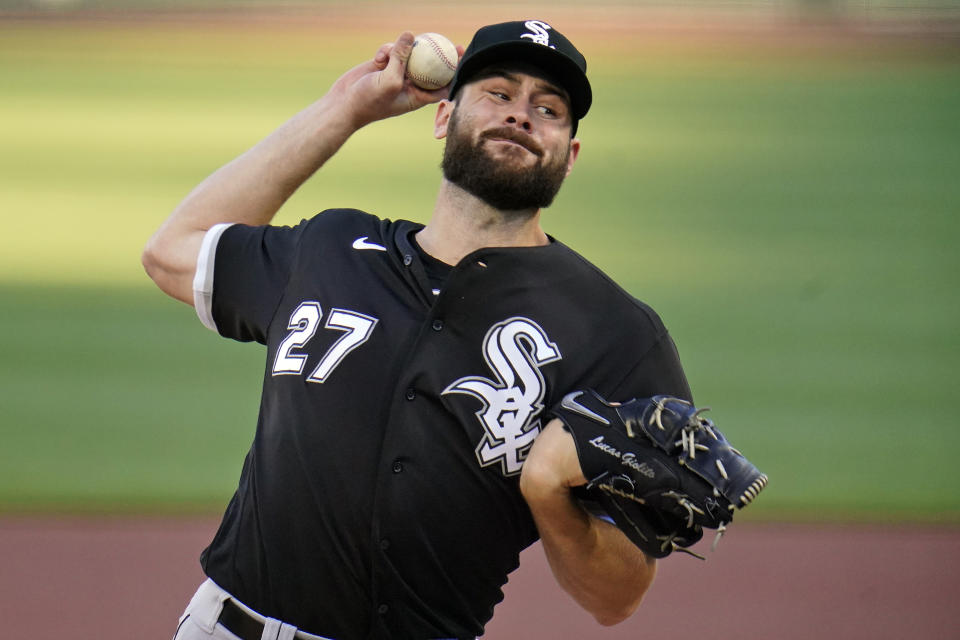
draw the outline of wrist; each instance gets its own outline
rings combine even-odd
[[[527,500],[546,500],[561,497],[568,501],[570,487],[585,483],[572,437],[567,433],[559,420],[554,420],[547,424],[533,445],[524,464],[520,480],[521,492]]]
[[[335,141],[339,147],[354,133],[368,123],[363,121],[356,109],[352,109],[347,102],[334,95],[328,94],[308,107],[306,114],[312,124],[311,129],[313,135],[325,140]]]
[[[569,493],[569,489],[566,485],[562,476],[544,457],[533,456],[531,450],[531,455],[524,464],[520,478],[520,491],[528,503],[532,501],[537,502]]]

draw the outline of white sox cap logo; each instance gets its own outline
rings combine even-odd
[[[531,33],[522,34],[520,38],[527,38],[536,43],[556,50],[556,46],[550,44],[548,31],[553,28],[549,25],[539,20],[529,20],[523,24]]]
[[[538,368],[561,359],[561,355],[557,345],[551,342],[542,328],[528,318],[514,317],[496,324],[488,331],[483,344],[484,357],[496,380],[475,376],[461,378],[447,387],[442,394],[459,393],[468,394],[480,399],[483,405],[476,415],[484,429],[484,436],[475,451],[481,466],[488,466],[500,462],[504,476],[514,475],[520,472],[527,453],[540,431],[540,422],[536,417],[543,409],[542,401],[545,393],[544,379]]]

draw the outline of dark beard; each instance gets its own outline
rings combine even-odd
[[[530,169],[516,170],[492,158],[483,147],[485,140],[494,137],[510,139],[522,144],[542,158],[542,152],[536,144],[524,135],[511,128],[503,128],[484,132],[474,145],[466,132],[459,132],[457,113],[455,109],[448,124],[447,139],[441,168],[446,179],[493,207],[502,211],[514,211],[547,208],[553,201],[566,175],[568,151],[549,165],[539,162]]]

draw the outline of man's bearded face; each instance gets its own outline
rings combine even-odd
[[[549,206],[558,192],[566,175],[570,149],[569,144],[554,154],[546,155],[543,148],[529,135],[514,127],[499,127],[481,132],[475,141],[471,139],[469,130],[460,121],[458,108],[455,108],[449,120],[442,166],[443,174],[447,180],[499,210],[510,211],[537,209]],[[510,140],[522,146],[537,157],[534,164],[522,162],[511,154],[497,159],[488,147],[491,139]],[[517,154],[528,153],[518,149]]]

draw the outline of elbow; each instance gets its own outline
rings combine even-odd
[[[140,260],[143,268],[146,273],[155,283],[160,284],[160,280],[164,271],[162,255],[158,248],[158,243],[156,234],[149,239],[142,252]]]
[[[642,564],[634,574],[635,579],[631,587],[620,590],[618,600],[603,600],[602,606],[595,608],[590,611],[597,623],[603,626],[613,626],[624,622],[635,614],[649,590],[654,580],[657,570],[656,559],[642,553]]]
[[[597,623],[602,626],[609,627],[617,625],[632,617],[637,610],[642,600],[642,596],[620,607],[609,607],[602,611],[593,611],[593,616]]]
[[[618,615],[599,615],[594,618],[601,626],[607,627],[611,627],[621,623],[631,616],[629,615],[622,616]]]
[[[143,268],[147,275],[153,280],[155,279],[157,260],[152,248],[152,238],[144,248],[141,254],[140,261]]]
[[[174,298],[193,305],[192,280],[192,272],[185,268],[178,269],[174,260],[176,256],[164,248],[163,242],[155,235],[148,241],[141,254],[141,263],[147,275],[161,291]]]

